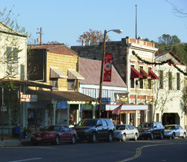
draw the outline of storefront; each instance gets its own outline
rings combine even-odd
[[[144,120],[142,119],[140,118],[144,118],[144,116],[139,115],[143,112],[141,111],[147,111],[148,109],[148,105],[121,105],[120,113],[118,114],[120,115],[112,114],[112,111],[120,106],[120,105],[106,105],[105,108],[106,112],[107,110],[108,118],[113,119],[111,120],[115,123],[113,124],[128,124],[132,123],[132,126],[133,124],[136,128],[139,125],[141,120]]]

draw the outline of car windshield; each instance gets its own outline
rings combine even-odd
[[[60,131],[61,127],[62,126],[50,126],[45,130],[50,131]]]
[[[171,130],[175,129],[175,126],[165,126],[165,129]]]
[[[125,130],[125,126],[123,125],[117,125],[116,128],[116,130]]]
[[[83,121],[79,122],[78,126],[95,126],[97,121],[98,120],[81,120]]]
[[[142,123],[141,126],[141,128],[152,128],[153,127],[153,123]]]

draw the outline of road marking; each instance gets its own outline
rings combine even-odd
[[[136,159],[137,158],[140,156],[141,156],[141,150],[148,147],[153,147],[163,145],[169,145],[174,144],[176,143],[172,143],[168,144],[161,144],[149,145],[143,146],[136,149],[136,154],[133,156],[129,158],[119,161],[117,162],[125,162]]]
[[[30,159],[26,159],[13,161],[8,161],[11,162],[21,162],[30,161],[39,160],[43,158],[32,158]]]

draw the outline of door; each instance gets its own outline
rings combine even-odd
[[[175,133],[178,138],[180,135],[180,130],[178,125],[176,125],[175,128]]]
[[[109,130],[107,122],[105,120],[101,120],[102,122],[103,127],[102,128],[102,137],[104,138],[108,138],[108,134]]]
[[[131,125],[126,125],[125,131],[126,133],[126,137],[127,139],[131,139],[132,137],[131,138],[132,135],[130,127],[129,126]]]
[[[66,142],[64,141],[69,141],[70,139],[70,129],[69,128],[65,126],[66,127],[62,127],[61,133],[60,136],[60,140]]]
[[[101,128],[103,128],[102,121],[100,120],[98,120],[96,124],[97,136],[97,138],[103,138],[103,134],[104,130]]]

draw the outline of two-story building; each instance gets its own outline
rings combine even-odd
[[[132,53],[133,50],[145,59],[150,61],[154,61],[155,54],[158,49],[156,49],[153,43],[147,42],[141,39],[134,39],[127,37],[120,41],[116,41],[106,42],[106,53],[113,53],[113,63],[116,69],[126,84],[128,88],[128,100],[131,105],[141,105],[139,108],[135,107],[130,108],[126,113],[126,117],[129,121],[133,121],[135,126],[139,125],[142,121],[153,121],[152,115],[153,105],[151,102],[154,97],[154,89],[150,88],[152,80],[158,79],[158,76],[154,72],[154,66],[145,64],[137,59]],[[72,46],[71,48],[78,53],[80,57],[89,58],[91,59],[102,60],[103,43],[102,42],[98,45],[90,46]],[[147,111],[142,105],[147,105]]]
[[[85,95],[79,92],[79,84],[80,80],[84,80],[84,77],[79,74],[78,69],[78,54],[63,44],[48,44],[44,45],[32,45],[28,46],[28,80],[35,81],[38,83],[42,83],[46,85],[52,85],[52,91],[37,88],[28,90],[30,94],[36,94],[40,97],[37,103],[27,103],[28,113],[28,125],[31,126],[39,125],[42,127],[52,124],[73,124],[79,122],[80,118],[80,114],[79,113],[81,105],[87,102],[92,102],[92,104],[95,104],[97,100],[91,97]]]

